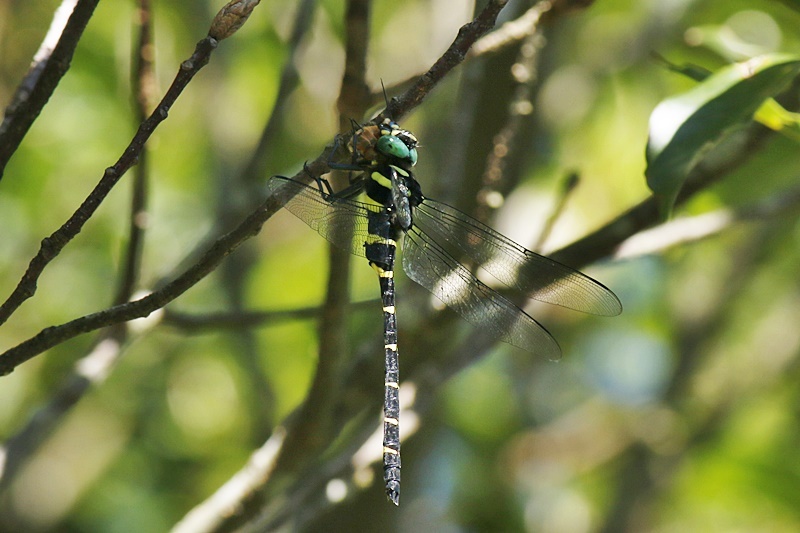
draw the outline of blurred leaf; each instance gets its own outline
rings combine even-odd
[[[788,111],[775,100],[771,98],[764,102],[754,115],[754,120],[773,130],[781,133],[791,139],[800,142],[800,113],[796,113]]]
[[[750,120],[766,99],[782,91],[800,70],[800,58],[792,55],[775,54],[762,56],[723,68],[689,91],[661,102],[652,113],[650,118],[646,174],[648,186],[661,199],[660,204],[664,218],[668,216],[677,195],[690,170],[714,144],[720,140],[725,132]]]
[[[795,113],[787,110],[773,98],[768,98],[756,112],[753,119],[765,126],[784,135],[788,138],[800,142],[800,113]],[[690,63],[676,64],[655,53],[654,57],[672,71],[699,82],[708,78],[712,72],[698,65]]]
[[[713,72],[699,65],[691,63],[686,63],[680,64],[674,63],[657,53],[652,54],[653,58],[663,64],[669,70],[683,75],[693,80],[700,82],[706,79],[713,74]]]
[[[800,12],[800,0],[781,0],[782,3],[788,7],[798,12]]]

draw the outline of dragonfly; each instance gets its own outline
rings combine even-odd
[[[389,118],[380,123],[354,128],[348,147],[353,159],[347,163],[328,162],[331,168],[358,172],[347,188],[335,193],[326,179],[317,176],[315,186],[281,176],[273,176],[268,182],[268,192],[279,197],[285,208],[334,245],[367,259],[379,278],[384,322],[384,359],[385,367],[383,435],[383,462],[385,489],[389,501],[399,506],[401,470],[399,421],[399,362],[394,273],[397,251],[402,242],[402,267],[408,277],[426,289],[469,322],[486,330],[496,338],[527,351],[556,360],[562,355],[559,345],[546,328],[516,304],[477,278],[474,271],[456,258],[464,256],[470,265],[480,267],[506,286],[533,299],[595,315],[614,316],[622,312],[620,300],[609,288],[577,270],[529,250],[460,210],[424,196],[412,170],[418,158],[416,137]]]

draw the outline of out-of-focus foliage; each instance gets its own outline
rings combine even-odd
[[[651,114],[649,139],[647,149],[648,167],[646,172],[649,187],[664,198],[663,210],[669,212],[686,178],[692,169],[726,133],[750,122],[766,100],[784,91],[800,71],[798,56],[784,55],[759,56],[743,63],[737,63],[724,68],[701,82],[692,90],[661,102]],[[772,99],[773,106],[781,107]]]
[[[563,347],[560,363],[537,360],[504,344],[439,388],[417,434],[403,441],[403,500],[399,510],[386,503],[379,482],[353,494],[306,527],[321,531],[796,531],[800,529],[800,228],[796,207],[788,213],[733,224],[711,238],[638,257],[590,266],[587,271],[617,292],[625,308],[622,317],[601,320],[558,309],[535,310]],[[190,334],[167,322],[136,336],[109,378],[77,403],[4,494],[0,514],[13,511],[29,531],[164,531],[220,487],[303,399],[315,372],[318,332],[314,319]],[[563,175],[576,170],[582,178],[543,248],[555,250],[605,224],[649,195],[644,172],[649,115],[660,102],[698,83],[666,69],[652,54],[715,71],[760,53],[800,53],[800,12],[795,3],[766,0],[605,0],[547,26],[534,86],[533,110],[523,126],[524,179],[506,198],[493,225],[515,240],[531,247],[553,207]],[[233,224],[222,215],[246,201],[232,184],[248,160],[276,100],[282,64],[296,60],[301,83],[286,102],[263,176],[295,173],[337,134],[336,102],[344,63],[343,1],[318,4],[311,29],[293,55],[286,47],[297,2],[262,2],[240,32],[225,41],[178,101],[149,144],[152,181],[140,288],[147,291],[179,268],[179,263],[209,234]],[[133,3],[100,2],[66,76],[0,179],[0,300],[11,293],[43,238],[64,223],[124,148],[138,125],[132,121],[130,71]],[[213,274],[168,307],[197,314],[234,308],[281,310],[321,304],[327,277],[325,242],[290,215],[281,212]],[[47,327],[108,307],[114,297],[127,230],[128,182],[124,179],[80,234],[44,272],[35,295],[0,328],[0,351],[12,347]],[[476,106],[501,124],[509,102],[510,73],[497,58],[459,67],[403,122],[421,141],[418,178],[429,196],[457,204],[461,177],[482,172],[490,145],[470,144],[464,159],[453,148],[457,141],[495,135],[488,118],[471,130],[458,121],[460,106]],[[447,0],[374,1],[367,75],[374,90],[422,73],[443,52],[472,13],[472,2]],[[796,140],[774,134],[750,159],[676,211],[678,217],[749,207],[797,189],[800,154]],[[0,379],[0,436],[6,439],[18,432],[55,391],[95,338],[90,333],[58,346]],[[59,1],[0,2],[0,105],[5,107],[29,65]],[[154,2],[156,64],[160,96],[224,2]],[[426,317],[427,298],[401,276],[398,289],[401,359],[438,361],[458,340],[430,353],[403,352],[403,329]],[[380,341],[380,307],[352,312],[348,334],[354,355],[367,340]],[[378,286],[368,265],[355,261],[351,291],[354,300],[377,298]],[[374,374],[374,395],[380,401],[384,383]]]

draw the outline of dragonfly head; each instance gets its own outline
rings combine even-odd
[[[375,147],[377,152],[392,160],[398,161],[413,166],[416,164],[418,156],[417,151],[417,146],[418,142],[415,136],[410,132],[399,127],[400,126],[396,123],[388,119],[380,126],[381,137],[377,141]]]

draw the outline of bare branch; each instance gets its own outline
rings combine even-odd
[[[234,515],[238,510],[242,501],[247,499],[254,491],[268,480],[273,471],[278,454],[283,447],[285,432],[281,427],[275,429],[271,437],[257,450],[252,454],[247,464],[221,487],[207,500],[193,509],[179,522],[172,529],[172,533],[203,533],[218,530],[219,523],[222,517]]]
[[[340,130],[345,130],[349,124],[349,119],[361,117],[370,104],[370,90],[366,82],[366,61],[369,39],[370,0],[348,0],[345,18],[346,29],[345,38],[345,68],[337,103],[340,120]]]
[[[131,208],[129,216],[128,242],[123,259],[123,270],[114,304],[121,304],[130,300],[138,282],[147,216],[147,192],[149,179],[148,148],[143,146],[134,174],[132,186]],[[154,55],[152,35],[152,15],[150,7],[150,0],[139,0],[138,17],[138,43],[134,56],[134,71],[132,75],[134,87],[134,114],[138,124],[145,121],[154,101],[155,77],[153,61]]]
[[[721,233],[736,223],[771,219],[789,213],[797,212],[800,205],[800,188],[781,191],[779,195],[765,199],[752,206],[735,210],[723,209],[695,216],[674,219],[651,229],[639,232],[622,242],[614,255],[615,259],[627,259],[647,254],[659,253],[672,248],[701,240]]]
[[[162,319],[162,323],[190,333],[202,333],[210,330],[229,329],[241,329],[259,327],[287,321],[318,319],[323,311],[321,305],[287,310],[267,311],[243,311],[196,314],[187,313],[165,309]],[[349,303],[350,310],[359,311],[371,309],[380,304],[380,299],[375,299]]]
[[[247,20],[255,7],[260,3],[260,0],[232,0],[222,8],[213,19],[208,35],[218,41],[228,38],[241,28]]]
[[[597,230],[550,255],[552,259],[577,268],[590,264],[603,258],[612,255],[614,251],[623,241],[642,230],[652,226],[659,221],[659,213],[656,199],[651,196],[638,204]],[[760,150],[766,140],[771,136],[769,131],[755,124],[744,133],[742,145],[728,156],[713,164],[699,164],[691,173],[678,198],[676,205],[681,205],[695,194],[721,179],[729,173],[738,168]]]
[[[543,15],[553,7],[553,1],[545,0],[537,3],[529,9],[521,16],[512,21],[507,22],[495,30],[480,38],[468,52],[467,58],[471,59],[489,53],[496,52],[508,46],[519,42],[536,32]]]

